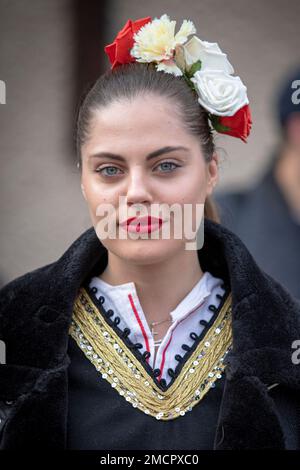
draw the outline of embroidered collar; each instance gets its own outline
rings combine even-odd
[[[136,407],[158,419],[172,419],[189,411],[205,395],[216,380],[220,378],[225,365],[224,359],[231,346],[232,339],[231,332],[231,293],[227,290],[222,298],[219,308],[215,310],[214,315],[208,324],[208,328],[198,337],[194,332],[194,344],[192,348],[187,347],[187,352],[184,358],[178,355],[179,363],[173,373],[173,377],[168,387],[163,379],[158,382],[157,377],[160,373],[159,369],[153,371],[146,361],[148,355],[139,353],[139,345],[132,343],[128,337],[128,329],[121,331],[118,327],[118,321],[110,319],[111,312],[105,311],[101,303],[103,298],[98,305],[94,297],[82,286],[75,301],[72,320],[69,333],[76,341],[88,358],[102,375],[122,395]],[[205,355],[205,360],[201,360]]]
[[[205,272],[201,278],[185,297],[170,314],[173,316],[174,321],[168,330],[156,352],[156,360],[154,365],[154,340],[147,320],[139,300],[134,282],[130,282],[118,285],[119,286],[109,284],[103,281],[98,276],[94,277],[86,288],[92,296],[97,305],[101,296],[101,302],[106,310],[110,310],[112,314],[110,318],[114,321],[117,315],[120,319],[119,328],[124,330],[125,326],[129,331],[129,338],[136,343],[140,343],[144,352],[149,351],[148,361],[152,368],[160,369],[162,375],[158,378],[164,377],[169,383],[168,368],[174,366],[170,364],[165,367],[165,352],[173,336],[173,332],[178,328],[179,323],[194,313],[193,326],[186,332],[188,345],[192,344],[193,340],[188,333],[195,331],[198,335],[207,325],[220,301],[224,292],[224,282],[219,278],[213,277],[210,272]],[[216,287],[218,291],[215,295],[217,300],[213,303],[208,301],[211,297],[212,290]],[[177,348],[176,353],[180,353],[180,347],[184,341],[182,339]],[[200,306],[205,310],[199,311]],[[184,343],[183,348],[188,347]],[[197,326],[198,322],[202,326]],[[175,359],[175,351],[173,357]]]
[[[130,282],[117,285],[112,285],[102,280],[101,278],[94,276],[91,281],[90,288],[94,287],[100,290],[106,297],[111,299],[117,307],[118,312],[121,312],[129,323],[132,316],[132,312],[128,298],[129,294],[133,298],[135,306],[143,319],[144,315],[137,292],[135,282]],[[214,278],[207,270],[198,282],[194,286],[191,290],[182,300],[170,314],[173,320],[179,320],[183,318],[192,311],[210,295],[214,282]]]

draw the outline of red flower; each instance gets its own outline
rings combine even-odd
[[[247,141],[246,139],[250,133],[252,125],[251,111],[249,105],[246,105],[241,108],[232,116],[219,116],[217,122],[214,122],[214,126],[218,132],[230,135],[231,136],[239,138],[246,143]],[[216,118],[216,116],[213,117]]]
[[[128,20],[122,29],[117,35],[113,43],[108,45],[104,47],[104,50],[108,56],[113,69],[119,65],[124,64],[131,62],[135,62],[135,58],[130,55],[130,50],[132,49],[134,42],[133,35],[138,32],[141,27],[152,20],[151,17],[147,17],[134,21]]]

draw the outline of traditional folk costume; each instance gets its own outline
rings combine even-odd
[[[121,328],[120,309],[109,309],[114,296],[102,296],[101,290],[94,291],[93,279],[102,272],[107,264],[107,252],[92,227],[82,234],[57,261],[28,273],[12,281],[1,289],[0,336],[7,346],[6,364],[0,364],[0,449],[34,449],[38,448],[69,449],[244,449],[264,448],[277,449],[300,449],[300,367],[293,355],[292,343],[300,336],[300,306],[281,285],[260,269],[241,240],[222,225],[205,219],[204,245],[198,252],[198,259],[206,277],[198,286],[199,301],[204,298],[205,284],[210,278],[212,288],[208,303],[198,309],[199,321],[185,331],[185,342],[174,347],[168,383],[158,380],[160,372],[153,370],[145,342],[130,340],[131,327]],[[195,304],[188,293],[185,314]],[[142,315],[133,293],[130,289],[137,311]],[[205,317],[207,304],[212,318]],[[124,319],[128,310],[124,300]],[[217,286],[225,292],[217,295]]]

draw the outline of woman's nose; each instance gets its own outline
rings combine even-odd
[[[127,202],[128,204],[137,203],[143,203],[152,201],[152,193],[147,175],[143,174],[140,170],[139,172],[131,175],[128,179],[127,188],[126,187]]]

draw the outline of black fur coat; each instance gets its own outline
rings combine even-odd
[[[300,449],[300,364],[292,344],[300,338],[300,304],[277,282],[259,268],[243,243],[235,234],[221,225],[205,219],[204,247],[197,251],[202,270],[224,278],[230,283],[232,294],[233,349],[227,356],[226,377],[215,440],[214,449]],[[81,284],[107,254],[107,250],[100,242],[93,227],[89,227],[67,250],[57,261],[20,276],[3,287],[0,292],[0,339],[6,344],[6,361],[0,365],[0,449],[32,449],[37,448],[66,449],[66,438],[68,397],[68,367],[70,359],[67,353],[70,325],[74,300]]]

